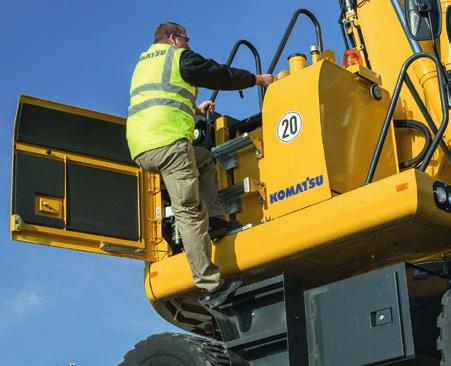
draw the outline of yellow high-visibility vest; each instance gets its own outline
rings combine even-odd
[[[194,139],[195,109],[195,101],[197,94],[197,88],[184,81],[180,73],[180,58],[184,48],[175,48],[166,44],[153,44],[148,50],[142,53],[133,73],[130,90],[130,103],[129,107],[126,132],[128,145],[133,159],[140,154],[156,148],[165,146],[181,138]]]

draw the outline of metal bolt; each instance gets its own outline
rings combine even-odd
[[[20,217],[21,216],[15,216],[14,223],[15,223],[15,227],[14,230],[18,231],[22,230],[23,222]]]
[[[382,314],[380,315],[379,316],[379,321],[383,321],[385,318],[386,317]]]
[[[376,84],[372,84],[370,88],[370,94],[373,98],[377,100],[381,100],[382,98],[382,92],[380,87]]]

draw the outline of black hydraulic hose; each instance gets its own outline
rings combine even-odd
[[[411,38],[408,28],[404,13],[403,8],[399,0],[391,0],[393,7],[403,29],[406,37],[414,53],[419,53],[423,52],[419,42]],[[430,128],[435,135],[437,132],[437,128],[425,106],[412,83],[409,76],[406,74],[406,84],[420,109]],[[451,162],[451,152],[444,141],[441,138],[439,144],[448,160]]]
[[[436,65],[439,88],[443,118],[437,133],[429,147],[424,157],[423,162],[419,170],[424,172],[428,165],[445,131],[448,124],[448,109],[445,82],[443,75],[443,73],[439,71],[442,66],[436,56],[429,53],[422,52],[413,55],[408,58],[403,65],[395,87],[383,125],[369,169],[365,182],[365,184],[371,183],[377,166],[388,131],[401,90],[406,78],[407,70],[414,61],[420,58],[430,58]]]
[[[395,128],[406,128],[413,129],[421,133],[425,138],[425,143],[423,148],[419,154],[415,157],[407,161],[399,163],[399,169],[401,170],[416,166],[423,160],[430,145],[432,140],[431,134],[428,128],[422,123],[418,121],[412,120],[395,120],[394,123]]]
[[[399,0],[391,0],[393,7],[403,29],[406,37],[414,53],[419,53],[423,52],[419,42],[411,38],[407,25],[403,9],[404,9]],[[436,135],[437,133],[437,128],[425,106],[422,100],[418,94],[410,79],[411,78],[406,74],[406,84],[415,100],[430,128],[432,132]],[[444,141],[441,138],[439,144],[448,160],[451,162],[451,152]]]
[[[416,102],[428,125],[430,129],[435,136],[437,133],[437,128],[434,122],[422,100],[415,88],[410,78],[407,73],[405,82],[409,90]],[[439,143],[442,150],[449,162],[451,162],[451,151],[443,139],[440,139]]]
[[[250,42],[246,40],[240,40],[235,43],[232,49],[227,60],[226,65],[229,66],[231,65],[238,50],[241,45],[245,46],[250,49],[254,56],[256,68],[256,73],[261,75],[261,59],[259,54],[257,50],[254,45]],[[211,138],[212,118],[210,110],[207,110],[206,117],[205,143],[207,149],[211,149]],[[264,90],[262,86],[258,86],[259,104],[261,111],[263,100]],[[214,102],[220,90],[216,90],[211,93],[210,100]]]
[[[271,63],[268,69],[267,73],[272,74],[278,62],[286,44],[290,36],[296,22],[300,14],[303,14],[309,17],[315,27],[316,35],[316,41],[320,52],[324,51],[323,50],[323,45],[322,34],[320,24],[317,18],[309,11],[305,9],[297,9],[294,13],[286,30],[278,47]]]
[[[345,47],[345,50],[349,49],[349,44],[346,33],[344,27],[343,21],[344,15],[344,8],[342,8],[340,14],[338,21],[340,28],[341,32]]]

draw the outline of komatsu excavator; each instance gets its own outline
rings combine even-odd
[[[451,150],[451,129],[448,125],[448,114],[451,103],[451,0],[339,0],[340,11],[337,31],[342,33],[346,51],[339,61],[332,50],[324,48],[320,24],[312,12],[302,8],[295,11],[267,72],[277,75],[272,85],[259,93],[261,112],[241,120],[217,113],[197,122],[195,144],[209,148],[217,159],[217,175],[222,199],[230,219],[236,219],[244,225],[213,244],[213,261],[220,266],[223,276],[241,274],[245,283],[223,304],[213,309],[201,306],[164,185],[158,175],[142,171],[130,158],[125,138],[125,119],[21,95],[15,121],[11,224],[12,240],[142,260],[145,265],[144,289],[157,314],[186,332],[151,335],[126,354],[120,366],[277,365],[342,366],[391,364],[414,365],[451,365]],[[313,24],[316,34],[310,48],[292,50],[288,70],[274,70],[300,15]],[[231,64],[238,48],[246,45],[255,55],[257,73],[261,72],[259,53],[249,41],[241,40],[234,47],[227,63]]]

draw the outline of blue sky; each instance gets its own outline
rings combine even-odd
[[[322,24],[325,47],[334,49],[340,61],[343,47],[337,23],[338,15],[337,0],[315,0],[273,2],[260,0],[230,0],[225,2],[197,1],[180,1],[58,0],[3,0],[0,12],[0,44],[2,48],[0,74],[0,167],[0,342],[0,365],[65,366],[74,361],[79,366],[105,366],[119,364],[124,353],[148,335],[164,331],[177,331],[170,324],[159,318],[147,301],[143,288],[143,263],[135,261],[13,242],[9,238],[11,152],[13,120],[19,95],[24,94],[120,116],[126,116],[130,75],[140,53],[150,45],[154,28],[162,21],[173,20],[186,26],[193,50],[224,63],[234,43],[240,38],[253,42],[261,54],[263,70],[267,69],[293,12],[301,7],[314,11]],[[239,118],[254,114],[258,108],[256,90],[247,90],[243,100],[234,92],[221,93],[217,100],[217,111]],[[275,71],[286,68],[286,55],[297,52],[308,53],[308,46],[314,42],[313,28],[307,20],[301,18]],[[253,57],[245,50],[238,52],[234,66],[254,70]],[[207,99],[211,92],[202,90],[199,99]]]

